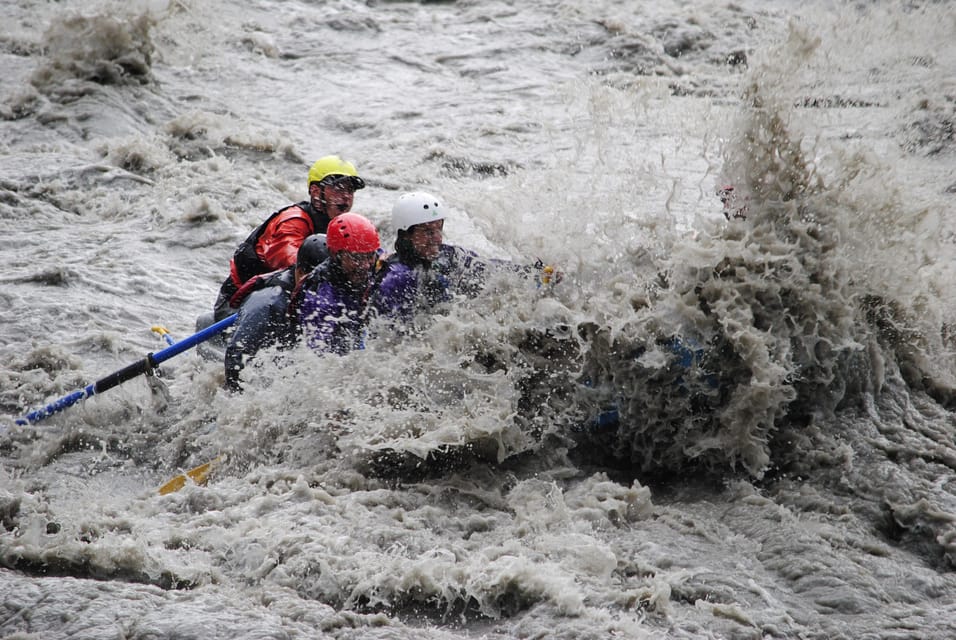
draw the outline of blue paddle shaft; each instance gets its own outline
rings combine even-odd
[[[233,314],[220,321],[156,353],[150,355],[154,364],[158,364],[183,352],[221,332],[236,322],[237,314]]]
[[[31,412],[16,421],[16,425],[25,425],[37,422],[69,407],[81,400],[107,390],[153,369],[156,365],[181,353],[223,331],[236,321],[237,316],[234,314],[154,354],[148,354],[142,359],[106,376],[98,381],[57,400],[43,408]]]

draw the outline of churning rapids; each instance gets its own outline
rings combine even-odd
[[[460,638],[954,638],[956,634],[956,15],[950,2],[527,0],[390,1],[384,0],[154,0],[139,2],[7,0],[0,5],[0,252],[0,636],[7,639]],[[309,164],[332,152],[353,161],[370,186],[356,194],[354,210],[373,219],[390,247],[389,210],[402,190],[430,190],[450,206],[446,240],[499,259],[557,264],[565,279],[550,288],[500,273],[480,295],[418,319],[418,335],[376,339],[345,357],[319,357],[303,348],[247,369],[244,395],[224,394],[222,364],[189,351],[124,384],[27,427],[16,419],[166,346],[152,326],[184,339],[212,304],[235,245],[272,210],[304,198]],[[211,481],[160,497],[156,488],[179,472],[218,459]],[[716,192],[726,184],[735,187],[725,210]]]

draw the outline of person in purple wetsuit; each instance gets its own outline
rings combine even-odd
[[[531,275],[538,269],[543,270],[538,282],[547,283],[550,277],[559,277],[551,268],[539,263],[532,266],[517,265],[506,261],[485,259],[471,251],[443,242],[443,228],[446,209],[438,198],[425,192],[410,192],[400,196],[392,209],[392,222],[396,231],[395,252],[380,261],[371,302],[372,307],[378,315],[394,321],[395,329],[400,332],[405,331],[416,313],[429,310],[458,296],[473,297],[479,293],[489,272],[497,267]]]
[[[346,213],[338,216],[329,223],[326,240],[330,257],[304,278],[293,293],[290,305],[290,316],[299,329],[307,345],[316,351],[340,354],[363,347],[367,320],[367,307],[373,272],[380,244],[378,233],[371,222],[360,214]]]

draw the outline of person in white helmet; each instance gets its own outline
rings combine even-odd
[[[378,315],[408,323],[416,312],[433,308],[437,304],[451,300],[456,295],[475,296],[481,289],[487,272],[494,264],[527,273],[530,269],[509,263],[481,258],[476,253],[443,242],[443,227],[447,208],[436,196],[423,192],[410,192],[400,195],[392,210],[392,224],[396,231],[395,252],[381,261],[371,302]],[[549,270],[545,274],[552,277],[553,271]]]

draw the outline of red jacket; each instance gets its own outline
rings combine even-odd
[[[253,276],[286,268],[295,264],[299,247],[310,234],[326,232],[329,220],[323,212],[316,212],[307,200],[277,211],[253,232],[237,250],[230,262],[230,278],[237,288]]]

